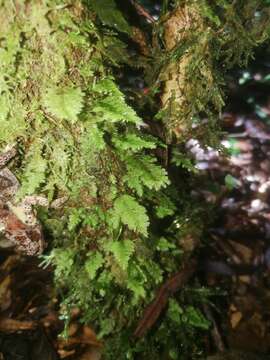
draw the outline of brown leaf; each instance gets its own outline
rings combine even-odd
[[[231,240],[229,241],[232,246],[236,252],[241,258],[242,261],[246,263],[250,263],[252,259],[253,255],[253,253],[252,249],[247,246],[244,245],[236,241],[233,241]]]
[[[230,321],[232,329],[236,328],[241,320],[243,315],[242,314],[242,313],[238,311],[231,313]]]

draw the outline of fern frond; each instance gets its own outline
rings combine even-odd
[[[112,139],[115,145],[118,149],[119,149],[123,151],[130,150],[134,152],[144,149],[152,149],[156,148],[156,141],[140,137],[135,134],[129,133],[124,136],[118,136]]]
[[[170,198],[170,197],[163,193],[161,195],[160,193],[156,201],[157,202],[157,206],[155,208],[156,214],[159,219],[163,218],[167,216],[170,216],[174,214],[176,210],[176,206],[175,205]]]
[[[102,22],[106,25],[115,28],[120,31],[126,33],[131,34],[131,29],[129,25],[125,19],[122,14],[117,8],[116,4],[114,0],[90,0],[89,4],[97,14]]]
[[[17,194],[17,197],[20,198],[26,195],[34,194],[41,184],[45,181],[46,177],[47,161],[42,155],[42,146],[40,142],[34,143],[29,151],[29,155],[28,160],[26,163],[22,179],[21,180],[22,185]]]
[[[85,269],[88,275],[91,280],[95,278],[97,272],[102,266],[104,262],[104,260],[102,254],[99,252],[93,252],[95,253],[91,253],[88,259],[85,264]]]
[[[146,236],[147,234],[147,229],[149,224],[149,220],[145,208],[138,203],[135,198],[129,195],[122,195],[115,200],[113,210],[111,214],[112,216],[109,220],[116,229],[120,222],[128,226],[129,229],[140,233]]]
[[[155,163],[155,159],[149,156],[135,156],[126,158],[127,169],[127,173],[124,178],[130,188],[135,190],[141,197],[142,193],[142,185],[150,189],[160,190],[158,189],[169,184],[169,180],[166,173],[165,169],[164,169]]]
[[[108,250],[112,252],[115,258],[119,265],[123,270],[127,270],[129,260],[132,255],[133,254],[135,249],[133,241],[129,240],[125,240],[121,241],[114,241],[108,244],[107,249]]]
[[[73,123],[77,122],[78,115],[81,111],[83,106],[83,93],[80,88],[75,88],[71,87],[61,88],[56,87],[50,88],[47,91],[43,101],[44,105],[49,112],[58,118],[67,120]]]
[[[102,80],[94,86],[93,90],[98,93],[104,95],[103,98],[99,98],[93,105],[92,111],[97,114],[98,121],[117,122],[126,122],[133,123],[137,125],[143,124],[141,120],[136,113],[130,106],[126,104],[125,99],[122,93],[111,79],[107,78]]]
[[[132,263],[131,264],[128,269],[128,277],[127,288],[131,290],[132,291],[134,296],[133,303],[136,304],[141,298],[145,298],[146,295],[145,286],[144,286],[146,279],[145,275],[143,271],[138,264]]]

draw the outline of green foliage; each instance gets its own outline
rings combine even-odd
[[[169,242],[166,238],[162,237],[161,237],[158,242],[157,245],[157,249],[162,252],[167,251],[171,249],[175,249],[176,247],[177,246],[173,243]]]
[[[144,133],[143,122],[126,100],[105,64],[112,62],[111,51],[107,54],[109,39],[115,37],[108,32],[104,39],[92,21],[93,14],[85,8],[82,15],[80,2],[61,2],[56,6],[54,1],[27,4],[23,2],[21,12],[15,16],[16,8],[6,7],[0,9],[0,18],[6,18],[6,22],[0,25],[0,30],[4,46],[0,53],[1,69],[1,85],[3,105],[0,110],[0,145],[3,150],[6,145],[17,144],[19,151],[17,162],[22,165],[15,171],[22,185],[17,197],[35,194],[46,196],[50,202],[61,196],[68,196],[68,201],[58,209],[43,209],[42,218],[46,232],[52,240],[51,249],[43,263],[54,265],[56,286],[65,290],[63,313],[74,306],[79,306],[82,311],[82,319],[96,328],[100,335],[109,337],[131,327],[163,279],[164,270],[156,255],[160,253],[156,246],[156,240],[150,229],[149,210],[153,205],[158,207],[161,197],[166,214],[171,214],[176,207],[161,192],[169,183],[166,172],[158,162],[153,152],[161,143],[155,137]],[[102,21],[108,25],[105,12],[112,10],[102,5],[99,15]],[[176,269],[178,258],[170,261],[172,270]],[[155,198],[150,193],[160,191]],[[24,38],[22,43],[17,39]]]
[[[79,306],[82,312],[82,320],[90,324],[109,342],[106,358],[132,358],[141,353],[148,359],[156,359],[167,342],[170,346],[172,359],[178,354],[175,339],[185,348],[185,354],[189,354],[185,339],[208,326],[196,306],[183,304],[180,300],[170,301],[168,313],[157,330],[137,344],[131,344],[128,338],[147,304],[152,301],[161,282],[179,269],[184,255],[178,242],[186,236],[201,237],[206,210],[194,201],[190,204],[190,176],[195,173],[193,163],[178,150],[173,151],[173,176],[169,178],[163,164],[170,170],[172,166],[158,153],[166,148],[160,138],[149,134],[151,130],[127,101],[112,75],[110,66],[130,62],[126,45],[121,39],[131,35],[130,27],[113,0],[84,2],[67,0],[20,1],[20,10],[4,0],[0,9],[1,48],[0,53],[0,149],[15,143],[19,153],[14,163],[20,167],[13,169],[21,183],[18,198],[33,194],[45,195],[50,202],[62,196],[69,198],[62,207],[43,209],[42,220],[52,248],[43,262],[54,266],[56,286],[64,290],[63,311],[66,320],[69,309]],[[212,141],[216,130],[214,115],[220,111],[223,104],[221,86],[223,82],[218,70],[221,59],[226,69],[237,63],[244,63],[251,54],[254,46],[267,36],[253,16],[256,1],[250,1],[242,13],[242,6],[230,1],[200,2],[194,0],[189,3],[199,11],[200,23],[206,30],[190,29],[191,35],[169,52],[162,47],[153,49],[154,65],[151,56],[145,61],[153,73],[152,80],[156,94],[171,64],[177,63],[190,54],[183,83],[189,85],[185,89],[186,100],[183,107],[177,108],[174,101],[170,102],[170,108],[163,109],[159,114],[169,130],[179,121],[190,124],[195,134]],[[201,124],[200,114],[208,115],[208,122]],[[116,31],[123,32],[125,36],[118,37]]]
[[[109,243],[107,249],[112,252],[114,256],[120,267],[124,270],[126,270],[131,256],[134,252],[135,249],[134,244],[131,240],[126,240],[122,241],[116,241]]]
[[[104,260],[101,253],[97,252],[92,252],[89,257],[85,264],[85,268],[88,275],[91,280],[93,280],[95,277],[98,270],[99,269],[100,269],[103,264]]]
[[[147,234],[147,228],[149,224],[149,220],[144,207],[139,204],[136,199],[129,195],[122,195],[115,200],[112,212],[109,215],[110,219],[109,220],[113,227],[117,229],[121,223],[128,226],[129,229],[137,232],[142,234],[146,236]]]
[[[62,249],[56,248],[47,256],[42,258],[44,258],[44,259],[42,263],[43,266],[48,266],[52,261],[56,266],[54,276],[55,274],[55,279],[60,283],[65,283],[72,272],[73,268],[75,254],[73,249]]]
[[[202,314],[199,310],[194,308],[193,306],[188,306],[190,307],[187,307],[183,321],[195,327],[200,328],[207,330],[209,328],[210,324],[210,323]]]
[[[92,110],[98,117],[99,121],[103,121],[106,120],[112,122],[128,122],[133,123],[138,125],[142,122],[133,109],[129,106],[126,103],[123,95],[117,87],[115,83],[109,78],[106,78],[97,83],[93,88],[94,91],[101,95],[98,99],[94,102]]]
[[[23,185],[20,189],[18,195],[16,196],[21,197],[26,194],[32,194],[39,189],[40,185],[44,184],[46,177],[46,172],[47,164],[46,159],[43,158],[42,153],[42,143],[38,141],[32,145],[29,150],[28,155],[27,153],[29,159],[26,164],[22,177]]]
[[[81,112],[83,105],[83,95],[80,88],[66,88],[62,89],[56,88],[49,88],[46,92],[44,99],[44,105],[49,112],[53,115],[60,119],[65,119],[74,123],[77,121],[78,114]]]
[[[174,322],[178,325],[188,324],[195,327],[196,328],[201,328],[205,330],[207,330],[211,324],[210,323],[203,315],[200,311],[192,306],[187,306],[184,310],[175,299],[170,299],[168,308],[167,313],[168,318]]]
[[[159,219],[165,218],[167,216],[173,216],[177,209],[175,204],[171,197],[165,193],[160,192],[158,197],[156,196],[155,195],[152,199],[156,204],[154,207],[156,215]],[[153,191],[151,195],[153,196]]]
[[[124,177],[124,181],[126,181],[128,185],[131,189],[135,190],[139,196],[143,196],[143,188],[145,187],[149,189],[159,190],[162,186],[163,187],[169,183],[166,171],[159,166],[155,164],[155,159],[149,156],[138,156],[126,157],[127,174]]]
[[[227,174],[225,177],[225,184],[229,191],[230,190],[231,190],[238,187],[239,185],[239,181],[234,177],[230,174]]]
[[[143,138],[133,133],[129,134],[129,133],[124,136],[118,137],[113,139],[113,141],[116,147],[120,150],[125,151],[129,151],[127,150],[134,152],[144,149],[152,149],[156,148],[156,144],[155,139],[151,139]]]
[[[193,161],[184,154],[180,152],[176,149],[174,149],[173,154],[172,161],[176,166],[180,166],[189,171],[195,173],[197,172],[197,169],[196,169],[194,164]]]
[[[102,2],[98,0],[92,0],[88,2],[90,3],[89,4],[93,9],[99,17],[102,22],[107,25],[111,27],[113,27],[122,32],[124,32],[130,34],[131,30],[129,25],[125,19],[120,11],[118,10],[114,0],[103,0]]]

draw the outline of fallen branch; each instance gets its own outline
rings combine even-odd
[[[0,319],[0,331],[3,332],[15,332],[19,331],[32,330],[36,328],[37,326],[37,322],[33,321],[23,321],[10,318],[2,317]]]
[[[156,296],[152,303],[148,305],[144,312],[144,314],[142,318],[139,322],[133,334],[134,338],[139,338],[143,336],[156,322],[160,315],[162,311],[166,306],[169,298],[172,295],[184,286],[194,273],[196,269],[197,261],[193,260],[186,264],[182,270],[169,279],[162,285],[158,291]]]

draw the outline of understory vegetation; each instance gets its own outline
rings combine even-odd
[[[43,195],[51,203],[59,198],[60,207],[37,207],[38,216],[43,226],[47,247],[41,259],[42,266],[53,266],[55,285],[61,299],[61,317],[68,324],[72,308],[81,308],[81,322],[90,324],[104,343],[104,359],[158,359],[162,356],[172,359],[200,358],[203,354],[204,333],[211,325],[201,312],[201,306],[215,290],[202,288],[196,279],[177,292],[193,274],[193,263],[204,239],[205,230],[214,219],[215,209],[201,198],[193,195],[193,189],[199,185],[196,166],[185,145],[188,140],[195,139],[204,147],[211,146],[220,152],[225,151],[220,144],[220,115],[226,100],[226,73],[235,66],[246,66],[256,47],[266,41],[270,34],[269,2],[261,0],[193,0],[163,1],[158,19],[142,16],[132,0],[126,4],[112,0],[67,1],[62,0],[14,1],[1,0],[0,13],[1,48],[0,53],[0,141],[1,153],[8,146],[16,146],[17,155],[8,166],[20,181],[21,186],[16,196],[18,201],[29,195]],[[156,300],[157,291],[169,278],[187,269],[188,275],[163,292],[162,304]],[[129,86],[124,82],[128,74],[139,74],[140,86]],[[144,311],[151,304],[152,315]]]

